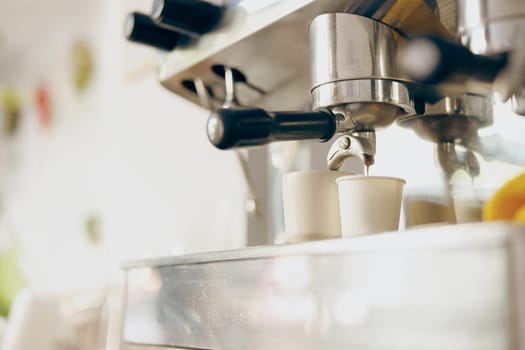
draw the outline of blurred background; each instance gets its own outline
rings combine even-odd
[[[151,1],[133,0],[45,0],[1,0],[0,8],[0,315],[5,318],[16,293],[23,285],[31,290],[33,300],[61,300],[69,296],[120,288],[120,263],[127,259],[243,246],[243,186],[239,187],[238,166],[232,154],[214,149],[207,140],[204,132],[207,112],[181,99],[162,88],[156,79],[154,50],[125,42],[123,35],[124,18],[131,9],[149,11]],[[33,349],[51,349],[54,345],[35,336]],[[0,340],[4,323],[0,320]]]

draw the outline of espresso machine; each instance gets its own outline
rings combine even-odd
[[[493,108],[495,101],[510,101],[516,117],[525,114],[525,8],[524,0],[341,0],[229,0],[225,1],[163,0],[153,2],[151,14],[131,14],[125,26],[128,39],[158,48],[158,76],[163,87],[211,111],[206,130],[211,144],[224,150],[248,147],[245,170],[248,175],[251,161],[267,161],[268,149],[260,146],[279,141],[314,140],[331,143],[324,160],[327,169],[338,170],[348,158],[359,158],[366,168],[373,166],[380,151],[376,146],[381,131],[396,124],[435,146],[435,157],[447,182],[460,170],[474,178],[484,171],[479,159],[495,159],[519,165],[525,165],[525,147],[482,134],[498,117]],[[127,284],[122,338],[131,350],[158,346],[188,349],[422,349],[525,349],[525,229],[508,222],[481,223],[434,226],[368,236],[277,246],[256,237],[250,241],[263,245],[253,248],[126,262]],[[258,232],[268,208],[262,207],[263,215],[255,219],[251,235]]]

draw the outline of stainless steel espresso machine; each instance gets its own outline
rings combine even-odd
[[[525,166],[525,147],[481,135],[481,130],[492,125],[499,115],[493,113],[494,101],[511,101],[515,115],[525,115],[525,0],[342,0],[233,0],[227,1],[155,0],[150,14],[131,14],[125,26],[128,39],[159,48],[159,80],[167,89],[211,111],[206,130],[211,143],[221,149],[233,149],[282,141],[315,140],[332,142],[326,156],[326,168],[338,170],[346,159],[356,157],[368,168],[377,160],[376,132],[396,124],[435,144],[435,155],[447,183],[459,169],[476,178],[483,170],[479,159],[494,159]],[[525,229],[508,222],[434,226],[362,237],[181,256],[129,262],[125,266],[127,273],[123,341],[130,348],[166,347],[192,349],[499,349],[525,349]],[[267,157],[266,148],[250,148],[244,169],[248,175],[250,161]]]

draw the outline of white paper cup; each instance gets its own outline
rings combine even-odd
[[[484,204],[494,191],[492,190],[477,190],[470,188],[454,189],[451,194],[453,199],[455,215],[456,217],[457,223],[477,222],[482,221],[482,209]]]
[[[305,171],[287,173],[283,175],[283,200],[285,231],[285,238],[287,242],[296,242],[320,239],[324,239],[341,237],[341,230],[339,212],[338,187],[337,189],[336,178],[343,176],[348,176],[350,173],[335,171]]]
[[[442,196],[422,195],[405,195],[404,209],[406,220],[406,227],[410,227],[417,226],[435,224],[447,224],[456,223],[455,215],[452,203],[449,202],[449,199]]]
[[[342,229],[342,236],[345,237],[398,230],[402,200],[403,188],[405,181],[399,178],[385,177],[361,176],[345,176],[337,179],[339,194],[341,223]]]

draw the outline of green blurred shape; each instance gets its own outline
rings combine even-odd
[[[9,87],[0,95],[0,102],[5,110],[5,115],[7,130],[12,135],[17,129],[20,121],[22,104],[21,99],[17,91],[14,87]]]
[[[17,263],[17,255],[15,249],[12,248],[0,253],[0,316],[7,316],[11,305],[19,290],[25,286],[25,283]]]
[[[81,41],[76,42],[73,48],[73,57],[74,75],[73,77],[76,88],[80,92],[84,91],[87,87],[93,75],[93,70],[94,66],[93,57],[91,50],[85,41],[79,40]]]

